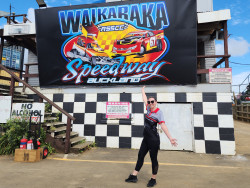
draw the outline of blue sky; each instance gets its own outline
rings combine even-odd
[[[231,55],[230,62],[230,67],[232,67],[233,73],[233,85],[240,84],[250,73],[250,37],[249,33],[250,29],[250,0],[214,0],[213,4],[214,10],[230,9],[232,19],[228,21],[228,32],[230,36],[229,39],[229,52]],[[221,54],[221,46],[222,48],[224,43],[216,41],[216,46],[217,54]],[[233,90],[236,90],[237,87],[233,87]]]
[[[250,37],[249,33],[250,29],[250,0],[214,0],[213,4],[214,10],[230,9],[232,19],[228,21],[228,31],[230,35],[229,40],[229,52],[231,55],[230,61],[230,65],[233,69],[233,84],[240,84],[246,76],[250,74]],[[32,14],[33,9],[37,9],[38,7],[36,0],[1,0],[0,6],[0,10],[3,11],[9,12],[10,2],[13,7],[11,11],[17,14],[27,14],[33,22],[34,18]],[[73,5],[92,3],[104,2],[106,0],[45,0],[45,1],[49,7]],[[216,53],[220,55],[223,53],[223,42],[217,40],[216,45]],[[2,27],[6,22],[5,18],[0,18],[0,27]]]

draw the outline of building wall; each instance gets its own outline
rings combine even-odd
[[[71,92],[67,89],[55,89],[51,90],[47,89],[40,90],[51,100],[75,117],[76,119],[73,123],[73,131],[78,132],[80,136],[84,136],[87,140],[96,142],[99,147],[124,148],[130,148],[139,149],[142,138],[145,109],[140,92],[140,88],[136,87],[133,92],[124,92],[124,88],[119,92],[113,90],[108,88],[95,92],[90,93],[88,89],[75,89],[76,92]],[[152,95],[156,96],[159,103],[191,103],[193,106],[193,134],[194,152],[199,153],[212,153],[228,155],[235,155],[234,129],[232,111],[231,93],[229,91],[230,85],[221,84],[217,85],[200,84],[201,86],[169,86],[171,87],[163,86],[157,90],[152,87],[147,87],[147,91],[157,91],[154,93],[147,93],[147,95]],[[111,102],[122,101],[131,103],[131,119],[110,120],[105,118],[106,106],[107,101]],[[62,121],[66,123],[66,116],[62,115]],[[58,109],[52,108],[52,113],[57,113]],[[207,88],[206,93],[203,86]],[[112,92],[107,93],[108,90]]]
[[[61,86],[53,89],[38,88],[39,91],[76,118],[73,123],[73,131],[78,132],[80,136],[84,136],[87,140],[94,141],[101,147],[122,148],[132,148],[139,149],[142,138],[144,120],[145,108],[141,98],[140,87],[136,86],[108,87],[86,87],[82,86],[74,87],[65,87]],[[155,95],[159,103],[190,103],[193,107],[193,138],[194,152],[199,153],[213,153],[229,155],[235,155],[235,150],[234,129],[232,113],[231,88],[231,84],[199,84],[195,86],[170,86],[164,85],[155,87],[153,86],[147,86],[146,91],[151,91],[150,95]],[[106,108],[106,102],[131,102],[131,119],[110,120],[105,118]],[[213,11],[213,0],[197,0],[197,12],[202,12]],[[204,48],[200,51],[207,55],[215,55],[215,41],[208,41],[203,44]],[[210,68],[216,63],[214,59],[205,59],[200,68]],[[34,54],[29,56],[29,62],[34,63],[37,59]],[[28,81],[33,86],[39,85],[39,80]],[[38,67],[34,67],[34,69],[29,72],[38,73]],[[58,113],[57,109],[52,108],[52,113]],[[66,123],[66,116],[62,115],[62,120]],[[204,77],[202,82],[207,82],[208,78]]]
[[[210,41],[205,41],[204,43],[205,55],[215,55],[216,51],[215,50],[215,40],[208,40]],[[212,68],[212,67],[216,62],[216,58],[205,58],[205,68],[208,69]]]
[[[216,53],[215,44],[215,40],[208,40],[210,41],[205,41],[204,44],[205,55],[215,55]],[[210,69],[212,68],[215,63],[216,65],[216,58],[205,58],[205,69]],[[206,79],[206,82],[209,82],[209,75],[207,74],[205,75]]]
[[[0,76],[11,78],[12,77],[8,74],[10,73],[5,72],[7,71],[1,70],[0,71]],[[6,85],[10,86],[11,81],[0,79],[0,84],[2,85]],[[20,77],[20,72],[17,72],[13,71],[16,76]],[[15,86],[18,86],[20,84],[17,82],[15,82]]]
[[[213,11],[213,0],[197,0],[197,12],[208,12]]]
[[[38,59],[37,56],[30,51],[28,51],[28,63],[26,64],[33,63],[38,63]],[[39,83],[39,78],[37,77],[32,77],[34,78],[29,78],[28,80],[28,84],[30,84],[32,86],[37,86],[41,85]],[[38,65],[33,65],[29,67],[29,74],[39,74],[38,67]]]

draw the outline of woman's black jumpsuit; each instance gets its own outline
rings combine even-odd
[[[159,135],[157,131],[157,124],[160,123],[165,123],[162,111],[158,108],[154,111],[150,111],[152,110],[147,106],[147,115],[145,116],[145,120],[143,136],[144,136],[138,155],[138,158],[137,163],[135,169],[136,171],[140,171],[141,167],[142,167],[144,162],[144,158],[148,151],[149,151],[152,164],[152,175],[156,175],[158,171],[158,166],[159,168],[157,157],[160,144],[160,140]]]

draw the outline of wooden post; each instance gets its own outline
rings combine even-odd
[[[27,20],[24,14],[23,17],[23,23],[26,23],[26,19]]]
[[[66,133],[65,148],[65,154],[69,153],[71,142],[70,144],[70,139],[71,125],[71,121],[69,117],[68,116],[67,121]]]
[[[224,21],[224,55],[228,55],[228,34],[227,25],[227,21]],[[225,68],[229,68],[229,59],[227,58],[225,58]]]
[[[43,98],[39,97],[39,103],[43,103]]]
[[[236,104],[235,113],[235,119],[238,120],[238,104]]]
[[[238,120],[238,105],[237,103],[235,114],[236,112],[236,120]]]
[[[249,122],[249,108],[250,106],[248,104],[247,106],[247,110],[246,113],[247,111],[246,115],[247,119],[247,122]]]
[[[4,39],[2,36],[0,39],[1,39],[0,50],[0,64],[2,64],[2,56],[4,44]]]
[[[26,76],[25,75],[24,80],[27,84],[28,80],[28,77],[26,77],[28,75],[29,71],[29,66],[27,63],[25,66],[25,74]],[[27,86],[23,85],[23,92],[25,92],[26,87]]]
[[[248,122],[250,122],[250,105],[248,105]]]
[[[243,120],[242,115],[242,113],[241,113],[243,110],[243,104],[241,104],[240,107],[240,113],[239,114],[241,121]]]
[[[240,112],[241,106],[243,104],[240,104],[237,110],[238,113],[237,116],[238,114],[237,118],[238,116],[237,120],[240,120],[240,115],[239,110]]]
[[[11,76],[10,90],[9,93],[11,97],[12,95],[12,103],[13,101],[14,95],[14,91],[15,81],[14,77]]]

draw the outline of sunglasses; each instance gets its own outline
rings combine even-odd
[[[152,101],[148,101],[147,102],[149,105],[150,103],[151,102],[152,105],[155,101],[153,99]]]

